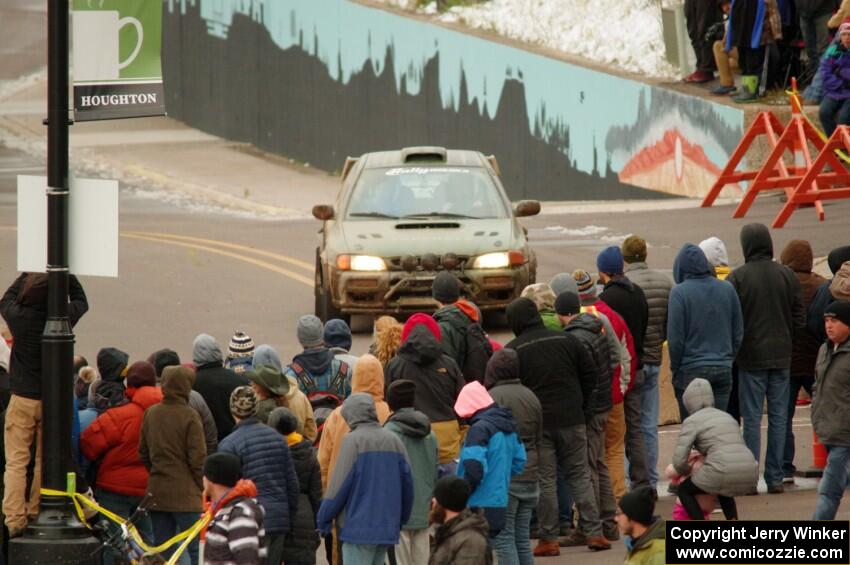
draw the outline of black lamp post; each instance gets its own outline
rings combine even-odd
[[[68,255],[69,169],[69,77],[69,0],[48,0],[48,155],[47,162],[48,190],[47,194],[48,232],[47,266],[48,280],[48,313],[42,340],[42,484],[43,488],[66,491],[67,473],[71,471],[71,446],[73,350],[74,340],[68,314],[69,274]],[[42,496],[38,518],[26,528],[23,536],[10,541],[10,563],[42,565],[64,563],[95,564],[100,562],[99,543],[77,519],[71,499],[59,496]]]

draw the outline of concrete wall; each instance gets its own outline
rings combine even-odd
[[[498,156],[510,196],[560,200],[579,200],[656,197],[666,194],[700,196],[705,193],[742,135],[743,113],[734,108],[572,64],[534,52],[346,0],[165,0],[164,64],[167,110],[171,115],[205,131],[241,141],[333,171],[340,168],[346,156],[410,145],[436,145],[476,149]]]

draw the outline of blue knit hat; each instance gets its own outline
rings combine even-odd
[[[352,348],[352,334],[348,325],[345,321],[338,319],[331,319],[325,323],[323,337],[325,345],[330,348],[338,347],[348,351]]]
[[[597,258],[597,268],[600,273],[613,274],[622,274],[624,269],[624,261],[621,249],[617,246],[609,246],[601,251]]]

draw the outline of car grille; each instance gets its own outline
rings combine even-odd
[[[405,271],[403,265],[403,261],[406,257],[415,262],[416,268],[413,272],[437,272],[446,270],[443,266],[443,257],[436,254],[437,262],[437,268],[433,270],[426,270],[422,265],[422,256],[404,256],[385,258],[390,271]],[[463,271],[467,266],[471,257],[464,255],[457,255],[457,266],[451,270],[458,271]]]

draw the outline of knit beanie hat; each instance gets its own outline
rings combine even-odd
[[[591,304],[597,300],[597,288],[591,276],[585,271],[581,269],[578,269],[572,274],[576,282],[580,300],[583,305]]]
[[[623,255],[619,247],[615,246],[609,246],[601,251],[597,257],[597,268],[599,272],[613,275],[622,274],[624,269],[624,262]]]
[[[404,343],[415,326],[422,325],[426,327],[432,334],[438,342],[441,341],[441,331],[439,326],[432,316],[422,313],[416,313],[409,318],[405,323],[402,330],[401,342]]]
[[[828,256],[828,265],[833,275],[835,275],[840,269],[843,263],[850,261],[850,246],[844,246],[832,250]]]
[[[554,276],[549,284],[549,285],[556,297],[562,293],[568,291],[572,291],[578,293],[576,282],[571,273],[560,273]]]
[[[243,419],[253,416],[256,412],[258,402],[258,398],[255,392],[251,386],[240,386],[233,390],[230,396],[229,403],[231,414],[235,417]]]
[[[532,300],[539,311],[546,310],[553,310],[554,306],[556,295],[547,283],[536,283],[526,286],[522,291],[521,296]]]
[[[323,325],[320,319],[314,315],[304,315],[299,318],[296,329],[297,339],[303,348],[321,346],[323,343]]]
[[[447,475],[437,481],[434,488],[434,497],[441,507],[454,512],[460,512],[465,509],[471,493],[470,487],[466,480],[455,475]]]
[[[157,351],[150,355],[147,360],[154,366],[157,379],[160,378],[165,367],[170,366],[180,366],[180,359],[178,354],[170,349],[166,348]]]
[[[203,471],[203,476],[211,482],[227,487],[231,487],[235,486],[241,477],[241,466],[239,458],[235,454],[224,452],[218,452],[208,456],[204,462]]]
[[[229,357],[233,359],[247,357],[252,357],[254,350],[254,343],[250,336],[241,331],[236,331],[232,337],[229,344]]]
[[[127,372],[126,382],[128,387],[139,388],[145,386],[156,386],[156,375],[154,366],[150,363],[146,361],[139,361],[132,364],[129,368]]]
[[[828,305],[824,313],[824,317],[832,317],[837,319],[846,325],[850,327],[850,301],[835,301]]]
[[[642,237],[631,235],[625,239],[622,245],[621,250],[625,262],[629,263],[644,262],[647,256],[647,247],[646,242]]]
[[[283,435],[286,436],[297,431],[299,427],[298,419],[290,409],[285,407],[277,407],[269,413],[268,425]]]
[[[839,26],[838,33],[839,36],[844,33],[850,32],[850,23],[846,22],[844,22]]]
[[[74,382],[74,395],[81,401],[80,404],[87,407],[88,403],[88,394],[90,386],[94,381],[99,379],[99,375],[94,367],[87,366],[81,368]],[[6,342],[0,338],[0,350]],[[0,365],[2,365],[2,360],[0,360]]]
[[[325,324],[323,337],[325,345],[330,348],[340,348],[346,351],[350,351],[352,344],[352,334],[349,326],[345,321],[338,319],[331,319]]]
[[[442,271],[434,278],[432,289],[432,295],[434,299],[443,304],[451,304],[458,301],[460,297],[460,282],[453,274],[447,271]]]
[[[705,255],[709,263],[710,264],[715,267],[728,266],[729,263],[727,250],[723,241],[716,237],[711,237],[699,243],[699,246]]]
[[[632,490],[623,496],[619,502],[619,506],[623,513],[631,520],[640,523],[644,525],[648,525],[652,523],[657,495],[656,491],[652,488],[648,486],[642,486]]]
[[[468,418],[477,412],[494,404],[494,401],[484,386],[479,381],[472,381],[464,386],[459,394],[454,407],[456,413],[462,418]]]
[[[404,379],[392,382],[387,390],[386,400],[390,408],[393,412],[403,408],[413,408],[415,400],[416,385],[414,381]]]
[[[579,294],[569,291],[560,294],[556,300],[555,305],[555,310],[558,315],[564,316],[568,316],[580,313],[581,309]]]
[[[119,382],[123,380],[125,376],[124,372],[127,367],[130,355],[114,347],[105,347],[100,350],[97,355],[97,365],[98,371],[103,380]]]

